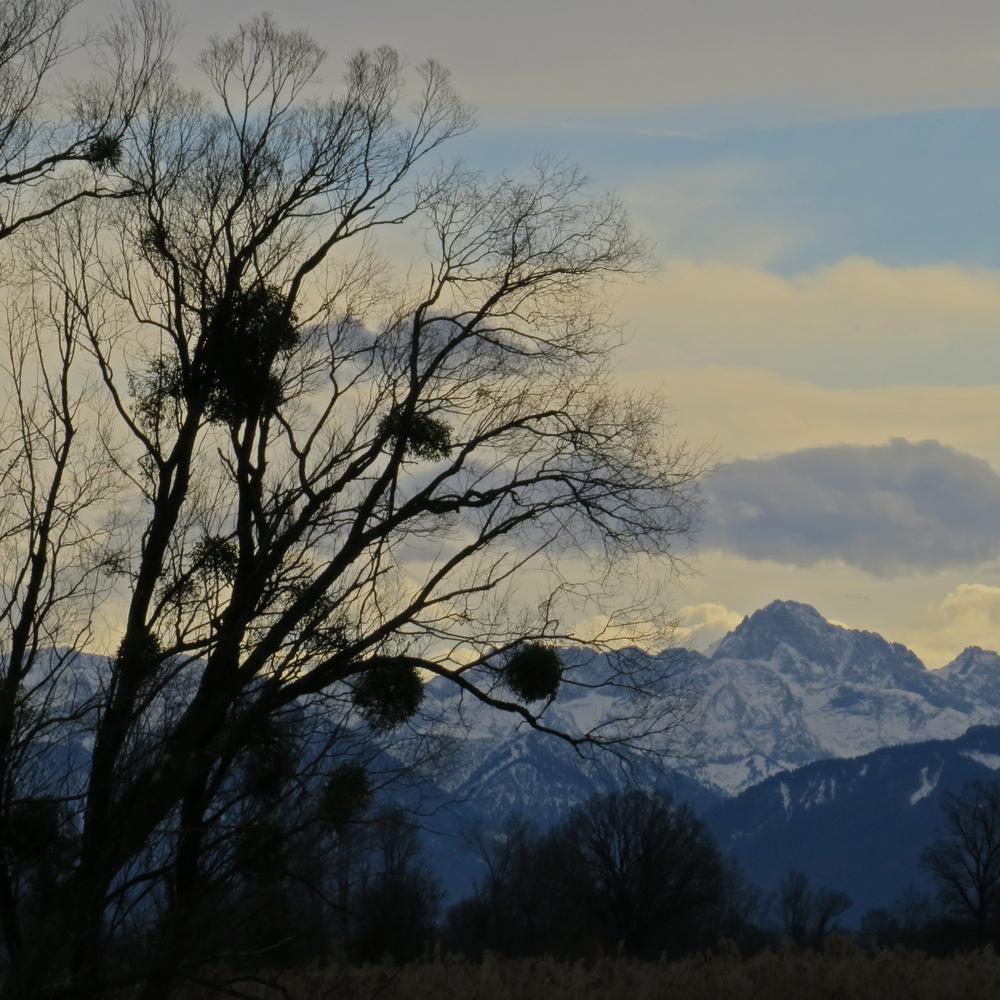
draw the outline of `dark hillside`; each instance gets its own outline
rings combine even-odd
[[[811,882],[846,891],[855,903],[844,919],[855,924],[868,908],[888,905],[907,882],[931,885],[918,866],[919,855],[938,834],[941,824],[940,797],[945,791],[958,792],[971,780],[995,780],[1000,762],[1000,727],[978,726],[956,740],[942,740],[885,748],[856,758],[820,761],[774,776],[709,811],[705,818],[724,851],[735,854],[752,880],[770,887],[791,869],[806,872]]]

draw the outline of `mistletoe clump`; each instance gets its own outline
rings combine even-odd
[[[538,642],[529,642],[522,645],[510,658],[502,669],[503,680],[508,689],[527,703],[555,697],[562,678],[562,665],[558,653],[550,647]]]
[[[413,665],[407,662],[389,661],[370,667],[360,674],[353,686],[352,701],[372,730],[380,732],[391,731],[409,720],[418,711],[424,695],[423,684]]]
[[[211,321],[209,341],[198,373],[207,391],[207,414],[211,420],[233,426],[258,416],[274,413],[285,399],[281,378],[271,370],[277,358],[290,353],[300,342],[296,314],[289,309],[284,294],[277,286],[259,283],[237,295],[234,301],[217,307]]]
[[[406,413],[402,408],[393,407],[388,416],[383,419],[379,428],[380,433],[396,441],[402,440],[404,454],[429,461],[439,461],[449,456],[453,445],[451,428],[446,422],[427,413],[419,412]]]
[[[98,170],[114,168],[120,164],[123,153],[121,138],[110,135],[99,135],[90,142],[84,154],[84,159]]]

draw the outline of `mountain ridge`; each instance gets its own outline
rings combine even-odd
[[[804,871],[812,882],[848,892],[855,902],[847,920],[855,925],[866,909],[889,905],[908,883],[930,893],[935,885],[919,864],[920,854],[944,831],[939,801],[945,793],[959,794],[970,780],[997,780],[1000,767],[1000,726],[974,726],[957,739],[929,741],[883,748],[853,758],[820,760],[792,771],[781,772],[708,810],[704,817],[723,851],[735,855],[753,881],[770,887],[791,870]]]
[[[973,725],[1000,724],[1000,654],[974,646],[966,647],[948,666],[929,671],[912,651],[875,633],[831,623],[809,604],[777,599],[749,615],[706,653],[675,647],[655,655],[630,649],[644,670],[682,674],[698,700],[702,714],[700,758],[676,761],[672,768],[685,779],[703,786],[711,797],[730,797],[773,775],[817,760],[854,757],[885,746],[958,737]],[[606,766],[571,755],[566,761],[544,741],[523,742],[532,731],[506,714],[465,700],[448,683],[431,681],[425,688],[428,725],[457,719],[467,735],[459,736],[464,760],[445,783],[448,790],[481,785],[484,773],[504,774],[504,758],[522,774],[517,786],[503,791],[510,803],[531,804],[524,787],[538,787],[525,770],[536,755],[547,758],[542,770],[561,771],[564,787],[574,786],[573,800],[586,789],[608,790],[626,779],[606,772]],[[569,648],[563,658],[586,676],[584,686],[565,686],[558,699],[544,711],[543,723],[575,735],[624,710],[617,688],[600,686],[609,656]],[[72,654],[76,661],[61,683],[66,701],[80,702],[97,682],[99,656]],[[563,816],[565,803],[541,809]],[[583,778],[570,780],[565,767],[576,768]],[[652,781],[644,764],[637,773]],[[67,649],[52,656],[70,656]]]
[[[539,733],[517,719],[464,697],[445,681],[426,684],[423,720],[414,720],[415,727],[454,735],[453,767],[415,789],[429,830],[440,826],[441,871],[455,871],[449,891],[460,896],[476,876],[472,858],[456,861],[456,846],[470,825],[496,830],[508,815],[518,812],[544,830],[590,797],[634,785],[665,788],[705,817],[761,787],[770,797],[760,810],[778,842],[787,837],[792,813],[777,811],[783,779],[793,806],[796,793],[787,776],[809,767],[842,768],[864,754],[961,738],[971,727],[1000,725],[1000,654],[969,645],[944,669],[929,671],[912,651],[875,633],[830,623],[812,606],[780,599],[746,617],[737,627],[705,653],[677,647],[655,654],[629,650],[640,670],[683,675],[703,709],[701,754],[693,759],[674,759],[666,769],[653,758],[580,753],[566,742]],[[564,661],[582,673],[583,685],[567,686],[541,718],[549,727],[577,734],[628,708],[619,689],[602,685],[614,665],[610,654],[564,649]],[[60,685],[67,704],[85,702],[101,671],[100,659],[79,653]],[[948,773],[1000,768],[1000,736],[995,746],[971,748]],[[924,761],[906,773],[907,797],[926,787],[924,796],[931,805],[937,792],[935,763]],[[82,758],[91,748],[77,740],[71,749]]]
[[[970,646],[945,669],[929,671],[912,651],[875,633],[829,623],[814,607],[796,602],[777,600],[750,615],[706,653],[676,647],[655,655],[631,649],[629,655],[646,658],[648,668],[682,673],[702,706],[701,750],[697,760],[677,760],[673,769],[684,779],[702,786],[710,797],[724,798],[737,794],[772,775],[823,759],[849,758],[887,746],[959,737],[972,725],[1000,724],[1000,655]],[[468,760],[446,784],[449,790],[475,791],[474,770],[485,767],[500,782],[506,772],[501,759],[517,760],[521,777],[497,792],[495,798],[526,803],[524,783],[537,784],[524,773],[534,755],[527,747],[512,749],[526,738],[527,727],[487,707],[462,705],[448,688],[431,683],[427,692],[437,717],[460,710],[471,725],[464,744]],[[615,710],[614,697],[601,690],[569,691],[542,716],[545,723],[577,734]],[[586,786],[602,792],[616,782],[598,770],[581,782],[557,782],[568,795],[570,784],[579,786],[573,802]],[[542,813],[563,815],[572,801],[538,806]],[[594,765],[580,763],[582,773]]]
[[[942,671],[929,671],[912,651],[873,632],[851,629],[828,622],[811,606],[789,601],[775,601],[749,616],[715,646],[710,655],[703,656],[697,670],[705,711],[705,736],[713,752],[691,776],[732,796],[780,770],[790,770],[817,759],[855,756],[884,746],[958,737],[972,725],[1000,723],[1000,657],[982,650],[978,656],[964,652]]]

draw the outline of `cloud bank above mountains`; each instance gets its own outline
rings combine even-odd
[[[722,465],[708,478],[706,514],[702,536],[703,545],[730,551],[747,558],[808,568],[826,560],[838,560],[882,578],[977,564],[1000,557],[1000,477],[987,462],[932,440],[914,443],[898,438],[880,446],[841,445],[806,449],[762,459],[737,459]]]
[[[621,313],[640,332],[622,353],[625,364],[644,371],[654,364],[668,374],[676,366],[728,366],[765,368],[791,378],[831,387],[850,388],[911,384],[983,385],[1000,383],[1000,354],[995,350],[997,321],[1000,311],[1000,269],[965,267],[950,263],[894,268],[868,258],[852,257],[790,277],[747,264],[673,259],[655,279],[624,290]]]

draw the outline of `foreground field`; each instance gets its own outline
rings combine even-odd
[[[229,983],[243,995],[266,1000],[284,995],[290,1000],[455,1000],[729,1000],[919,1000],[969,1000],[1000,996],[1000,959],[992,949],[940,959],[902,950],[863,952],[848,943],[836,941],[822,954],[785,950],[764,953],[745,959],[723,947],[721,954],[695,956],[672,963],[640,963],[606,958],[590,965],[541,960],[506,960],[490,956],[481,964],[448,961],[395,968],[380,966],[302,971],[280,977],[280,989],[243,981]],[[185,1000],[201,1000],[217,994],[194,986],[185,992]]]

